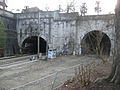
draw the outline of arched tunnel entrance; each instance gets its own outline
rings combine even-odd
[[[109,56],[110,55],[111,43],[109,38],[105,33],[98,31],[92,31],[88,33],[87,33],[84,37],[81,42],[81,53],[84,54],[95,54],[104,55],[108,55]]]
[[[38,36],[32,36],[27,38],[23,41],[22,46],[22,53],[25,54],[37,54],[38,52]],[[46,53],[46,52],[48,48],[47,42],[42,38],[40,36],[39,40],[40,44],[39,42],[39,53],[47,54]]]

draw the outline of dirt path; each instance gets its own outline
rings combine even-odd
[[[78,64],[87,64],[91,62],[97,63],[95,62],[100,62],[101,60],[96,58],[93,56],[64,56],[62,57],[58,57],[55,59],[50,60],[46,61],[36,61],[31,63],[27,63],[22,65],[19,65],[8,68],[1,70],[0,71],[0,87],[5,87],[3,88],[8,89],[19,86],[20,85],[25,84],[25,83],[33,81],[53,73],[64,69]]]

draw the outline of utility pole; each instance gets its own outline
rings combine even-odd
[[[49,24],[48,22],[49,26],[49,33],[48,31],[49,35],[49,41],[51,44],[51,17],[48,18]]]
[[[39,56],[40,50],[40,16],[38,11],[38,59],[40,58],[40,54]]]
[[[51,17],[48,17],[48,21],[49,29],[48,28],[49,32],[48,30],[48,36],[46,33],[46,39],[47,37],[46,42],[46,61],[48,58],[48,40],[49,42],[50,44],[51,42]],[[48,39],[48,38],[49,38],[50,39]]]

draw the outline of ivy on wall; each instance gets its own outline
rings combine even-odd
[[[5,48],[6,38],[6,33],[4,24],[2,20],[0,20],[0,48],[3,49]]]

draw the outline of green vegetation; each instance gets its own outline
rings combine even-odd
[[[6,41],[6,36],[5,27],[1,19],[0,21],[0,49],[4,49]]]

